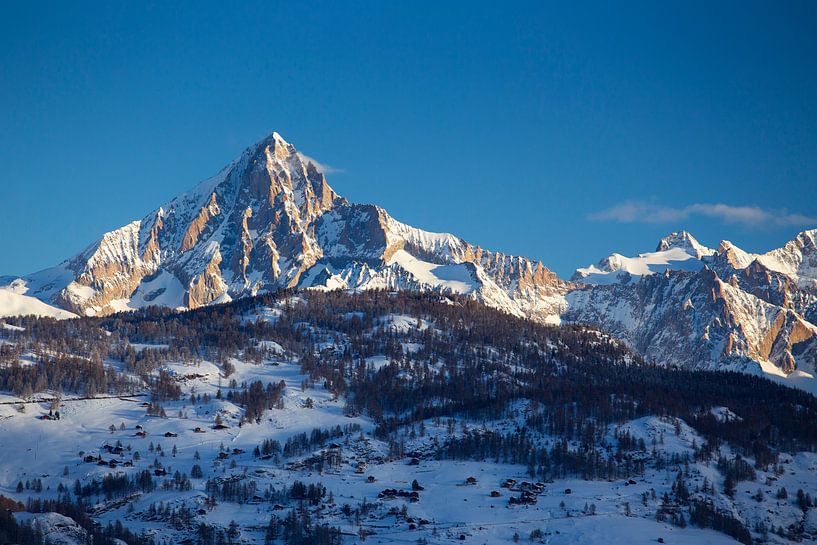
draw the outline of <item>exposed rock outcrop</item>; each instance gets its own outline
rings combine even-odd
[[[350,204],[331,188],[322,172],[276,132],[248,149],[216,176],[137,221],[105,235],[84,252],[57,267],[56,283],[44,283],[42,272],[26,277],[34,295],[81,314],[102,314],[154,304],[191,308],[284,287],[323,287],[412,289],[462,293],[517,315],[544,320],[558,320],[561,297],[569,287],[540,263],[488,251],[448,234],[429,233],[398,222],[378,206]]]

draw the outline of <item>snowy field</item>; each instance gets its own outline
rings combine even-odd
[[[528,479],[524,467],[486,462],[444,461],[422,457],[414,466],[408,458],[389,459],[388,445],[372,438],[373,423],[366,418],[344,416],[342,400],[334,400],[320,387],[303,390],[304,377],[296,364],[284,358],[255,365],[233,360],[235,382],[287,383],[282,408],[265,411],[261,424],[239,424],[241,408],[216,396],[219,389],[226,397],[228,381],[214,364],[171,365],[167,368],[185,389],[181,401],[164,403],[166,418],[146,416],[145,397],[113,397],[102,399],[62,399],[60,420],[43,420],[52,406],[50,402],[28,402],[6,395],[0,402],[0,494],[25,501],[27,497],[55,497],[60,485],[73,490],[76,479],[85,484],[106,475],[154,470],[157,460],[171,477],[177,470],[189,476],[195,463],[203,469],[203,477],[191,479],[191,490],[158,490],[107,503],[102,495],[89,497],[99,522],[122,521],[127,527],[178,543],[192,535],[192,529],[175,527],[156,517],[146,517],[152,504],[191,508],[196,521],[225,527],[233,520],[240,526],[240,543],[262,543],[269,518],[295,506],[266,500],[264,491],[289,487],[296,481],[322,484],[330,494],[310,510],[317,521],[342,528],[345,542],[359,543],[363,532],[367,543],[488,543],[536,542],[557,544],[594,543],[631,545],[641,543],[716,544],[736,542],[726,534],[656,521],[657,506],[676,478],[676,468],[648,468],[634,483],[569,479],[546,483],[535,505],[508,505],[513,491],[501,485],[509,478],[522,482]],[[792,495],[785,502],[774,498],[778,488],[815,490],[817,455],[804,453],[785,459],[783,475],[759,474],[756,482],[741,483],[733,501],[716,492],[717,501],[752,522],[773,519],[779,524],[816,524],[811,512],[804,518]],[[313,453],[292,458],[261,460],[252,451],[266,439],[284,442],[297,433],[357,424],[361,430],[314,449],[319,453],[331,448],[340,451],[341,464],[320,471],[297,463]],[[649,447],[669,453],[689,453],[698,437],[685,423],[645,417],[619,427]],[[207,478],[255,483],[255,498],[243,503],[224,501],[208,506],[204,489]],[[722,479],[712,464],[692,464],[686,468],[686,484],[692,489],[706,478],[719,492]],[[452,431],[429,420],[424,437],[415,436],[405,448],[420,452]],[[415,479],[423,488],[416,503],[405,497],[377,498],[383,489],[410,490]],[[88,455],[133,462],[133,467],[100,465],[83,461]],[[365,502],[371,505],[364,517],[345,516],[344,505],[356,507]],[[18,490],[18,482],[41,480],[43,491]],[[494,431],[514,427],[517,421],[484,423]],[[190,393],[210,395],[210,403],[190,404]],[[103,446],[122,444],[123,453],[112,457]],[[760,487],[765,498],[761,503],[751,497]],[[384,365],[384,356],[369,359],[372,366]],[[726,417],[738,417],[724,407],[717,410]],[[218,415],[225,429],[213,429]],[[772,534],[768,542],[787,542]],[[136,436],[140,425],[146,436]],[[402,326],[402,318],[391,323]]]

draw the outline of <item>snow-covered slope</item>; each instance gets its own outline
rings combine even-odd
[[[653,361],[691,368],[730,368],[751,372],[762,372],[817,392],[817,328],[814,324],[817,311],[815,231],[805,231],[781,248],[762,255],[745,252],[728,241],[721,242],[717,250],[707,249],[686,232],[674,233],[661,240],[656,251],[630,259],[614,254],[595,267],[577,270],[574,280],[585,285],[567,295],[568,309],[563,317],[569,321],[592,323],[609,331]]]
[[[38,371],[11,382],[14,391],[0,391],[0,494],[38,511],[45,500],[82,503],[75,520],[55,513],[14,512],[15,521],[42,534],[37,543],[71,545],[95,541],[90,529],[120,525],[157,543],[315,544],[490,543],[729,545],[737,528],[743,529],[742,543],[810,543],[817,535],[815,509],[804,512],[796,491],[817,487],[817,456],[811,431],[817,400],[746,377],[710,376],[698,379],[642,367],[640,359],[595,330],[543,328],[521,320],[498,321],[499,314],[451,299],[319,293],[315,291],[293,297],[272,297],[180,316],[140,314],[107,320],[78,320],[66,326],[28,322],[32,336],[13,335],[2,339],[17,345],[24,367]],[[90,395],[85,380],[55,396],[51,386],[85,359],[90,352],[106,362],[109,389]],[[82,352],[58,364],[28,357],[39,336],[47,346],[66,346],[58,340],[71,332],[83,332]],[[313,526],[329,525],[343,533],[335,539],[289,539],[286,530],[297,513],[307,514]],[[164,398],[143,379],[147,372],[115,357],[151,349],[155,385],[162,376],[177,392]],[[709,524],[691,516],[701,501],[730,516],[731,526]],[[748,467],[729,493],[729,463]],[[193,355],[209,353],[224,359],[222,365]],[[306,498],[296,485],[318,488]],[[771,526],[787,529],[785,536],[766,530]],[[206,541],[206,532],[227,537]]]
[[[645,253],[640,254],[636,257],[626,257],[617,253],[612,254],[595,265],[577,269],[572,280],[588,284],[600,284],[623,283],[629,282],[634,277],[639,277],[663,272],[667,270],[700,270],[703,266],[702,258],[713,255],[714,251],[702,245],[690,234],[685,231],[673,233],[661,240],[655,252]]]
[[[0,318],[4,317],[34,315],[42,317],[50,317],[61,319],[73,318],[77,315],[44,303],[38,299],[25,295],[25,288],[19,283],[0,289]]]
[[[28,288],[29,295],[79,314],[98,315],[152,305],[192,308],[285,287],[418,289],[465,294],[513,314],[557,322],[568,286],[540,263],[524,258],[490,252],[450,234],[431,233],[397,222],[378,206],[350,204],[332,190],[317,166],[275,133],[246,150],[220,173],[139,220],[104,235],[84,251],[55,268],[29,275],[16,282]]]
[[[25,524],[40,535],[44,545],[81,545],[87,543],[89,539],[88,532],[72,519],[55,512],[46,513],[17,513],[14,519]]]

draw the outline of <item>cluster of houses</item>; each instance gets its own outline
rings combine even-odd
[[[237,456],[242,454],[246,451],[238,448],[233,448],[232,451],[220,451],[216,459],[223,460],[229,459],[230,455]]]
[[[119,444],[116,445],[104,444],[101,449],[106,453],[112,456],[110,459],[103,458],[102,454],[96,455],[89,454],[83,457],[83,462],[88,463],[94,463],[100,466],[107,466],[111,468],[116,468],[121,465],[124,467],[133,467],[134,464],[132,460],[125,460],[115,458],[120,457],[125,454],[125,449]]]
[[[141,424],[136,424],[134,437],[144,438],[148,436],[148,433]],[[178,433],[168,431],[163,434],[164,437],[169,438],[174,438],[178,437]]]
[[[519,494],[518,496],[511,496],[509,499],[509,505],[535,505],[539,501],[537,497],[545,491],[545,484],[541,482],[532,483],[527,481],[518,482],[514,479],[506,479],[501,486]],[[498,491],[494,491],[490,494],[494,497],[499,497]],[[493,492],[497,492],[496,496]],[[569,493],[566,489],[566,493]]]
[[[409,491],[393,489],[394,488],[387,488],[378,494],[378,498],[388,500],[399,498],[407,498],[410,502],[415,503],[420,501],[419,491],[415,490]]]

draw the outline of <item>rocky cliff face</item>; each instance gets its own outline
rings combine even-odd
[[[724,240],[715,251],[702,246],[688,233],[674,233],[661,241],[656,251],[633,258],[610,257],[591,267],[577,270],[574,279],[582,286],[567,296],[568,308],[563,317],[570,321],[592,323],[605,329],[626,342],[649,359],[688,368],[756,370],[783,376],[795,375],[813,381],[817,362],[817,328],[813,320],[817,312],[815,242],[817,230],[802,232],[784,247],[765,254],[750,254]]]
[[[489,251],[450,234],[427,232],[400,222],[376,205],[348,203],[330,187],[322,171],[275,132],[245,151],[217,175],[134,222],[106,234],[81,253],[56,267],[18,279],[6,278],[16,292],[82,315],[97,315],[154,305],[189,309],[282,288],[419,290],[462,294],[512,314],[544,322],[587,322],[607,330],[655,362],[694,368],[730,368],[814,379],[817,339],[817,230],[805,231],[783,247],[761,255],[749,253],[724,240],[715,250],[702,245],[688,232],[673,233],[660,241],[655,251],[634,257],[612,254],[595,265],[577,270],[570,283],[561,280],[540,262]]]
[[[351,204],[336,194],[317,167],[276,133],[247,149],[217,175],[137,221],[106,234],[80,254],[57,267],[23,278],[29,294],[79,314],[98,315],[155,304],[183,308],[193,308],[284,287],[417,289],[462,293],[516,315],[557,321],[568,285],[538,262],[488,251],[449,234],[428,233],[396,221],[378,206]]]

